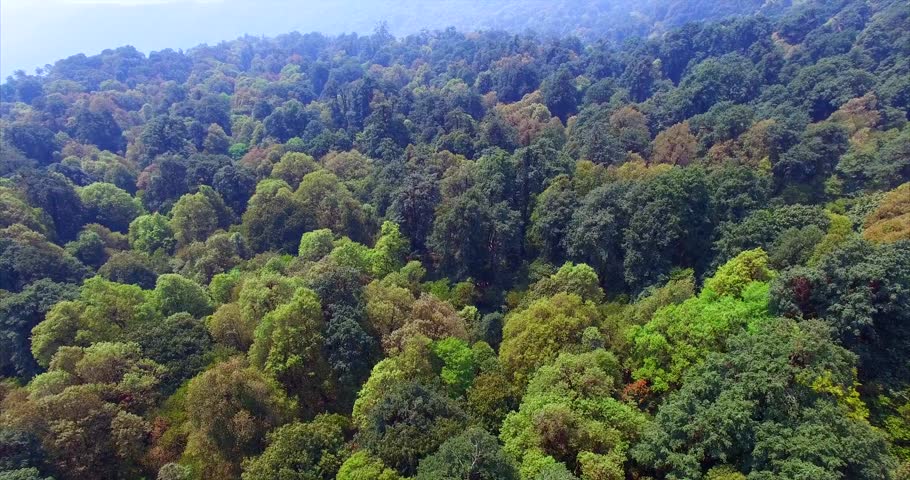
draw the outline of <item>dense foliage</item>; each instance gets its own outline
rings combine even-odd
[[[396,39],[381,28],[372,35],[287,34],[273,39],[248,37],[182,52],[167,50],[144,55],[129,47],[67,58],[32,76],[19,71],[0,87],[0,479],[144,478],[149,479],[584,479],[910,479],[910,11],[903,0],[766,2],[761,14],[712,21],[723,14],[662,12],[646,1],[643,12],[675,20],[618,44],[598,35],[541,37],[528,33],[433,31]],[[738,2],[751,13],[763,2]]]

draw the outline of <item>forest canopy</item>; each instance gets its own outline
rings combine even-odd
[[[16,72],[0,88],[0,479],[289,479],[739,480],[910,480],[910,12],[903,1],[836,0],[754,5],[737,12],[664,11],[680,21],[618,41],[607,34],[437,30],[396,38],[381,26],[371,35],[287,34],[143,54],[130,46],[66,58],[34,75]]]

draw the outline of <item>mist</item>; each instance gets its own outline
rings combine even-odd
[[[345,33],[370,34],[383,22],[393,35],[400,36],[452,26],[460,30],[504,29],[515,32],[534,31],[544,35],[576,35],[583,39],[602,38],[621,40],[630,36],[646,36],[697,18],[713,18],[764,11],[773,12],[780,2],[749,0],[706,2],[695,0],[598,1],[594,0],[459,0],[433,1],[343,0],[328,2],[277,0],[43,0],[4,0],[0,5],[0,77],[4,78],[19,69],[32,74],[35,69],[76,54],[95,55],[105,49],[130,44],[143,53],[167,48],[188,49],[203,43],[213,44],[248,34],[272,36],[293,31],[308,32],[315,31],[331,35]]]

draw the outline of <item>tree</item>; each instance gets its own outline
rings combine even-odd
[[[171,212],[170,226],[174,232],[174,236],[180,245],[184,245],[198,241],[204,241],[218,229],[227,227],[230,223],[232,214],[230,214],[219,195],[208,187],[204,187],[199,192],[182,196],[176,203]]]
[[[151,324],[132,333],[132,339],[141,347],[143,355],[164,367],[164,371],[161,377],[161,389],[166,394],[171,394],[182,384],[205,369],[212,358],[213,342],[202,321],[193,318],[190,314],[184,312],[169,316],[163,321]]]
[[[242,226],[252,249],[257,252],[268,250],[279,250],[292,253],[296,249],[303,233],[315,227],[306,216],[302,215],[303,207],[286,182],[278,180],[266,180],[259,183],[256,187],[256,193],[250,198],[246,211],[243,215]]]
[[[110,112],[106,110],[98,111],[93,111],[90,109],[83,109],[76,113],[74,131],[75,137],[85,143],[91,143],[97,145],[99,149],[115,152],[122,151],[126,143],[124,140],[122,130]]]
[[[360,451],[355,453],[344,462],[339,471],[336,480],[398,480],[401,478],[395,470],[387,467],[378,459],[363,451]]]
[[[562,462],[573,470],[581,470],[585,478],[622,478],[622,467],[630,444],[636,440],[646,423],[644,415],[629,405],[615,399],[620,381],[620,366],[615,356],[601,349],[579,354],[562,353],[549,364],[541,367],[532,377],[518,410],[509,414],[503,423],[501,434],[505,452],[520,463],[521,478],[534,478],[551,463]],[[595,476],[595,467],[607,466],[608,471],[621,473],[618,477],[613,473],[605,477]]]
[[[503,332],[503,340],[500,349],[500,360],[504,369],[516,385],[523,386],[537,368],[553,360],[562,351],[580,343],[582,333],[586,328],[599,325],[600,319],[594,303],[583,301],[577,294],[559,293],[549,298],[543,298],[532,303],[526,309],[511,313],[506,317]]]
[[[279,478],[291,480],[333,480],[349,454],[346,444],[351,432],[349,422],[344,416],[324,414],[316,417],[312,422],[304,423],[295,422],[282,426],[268,434],[268,446],[261,455],[244,463],[242,480],[262,480]]]
[[[115,343],[99,342],[87,348],[64,347],[55,354],[49,371],[36,377],[20,392],[16,392],[3,400],[3,410],[13,414],[15,428],[29,427],[40,434],[42,443],[47,451],[49,461],[62,478],[83,478],[87,475],[99,478],[117,478],[136,475],[150,427],[141,417],[155,402],[157,381],[162,367],[142,357],[138,345],[131,343]]]
[[[43,320],[47,312],[57,303],[75,298],[79,290],[72,284],[59,284],[47,279],[43,279],[32,283],[21,292],[0,297],[0,352],[2,352],[0,367],[3,376],[27,379],[38,373],[39,367],[31,355],[29,334],[35,326]]]
[[[5,228],[17,224],[21,224],[32,230],[45,235],[49,233],[48,229],[50,220],[40,208],[30,206],[24,195],[16,189],[4,186],[0,186],[0,228]]]
[[[205,151],[212,154],[227,154],[230,146],[230,140],[221,126],[213,123],[208,128],[203,144]]]
[[[39,480],[49,478],[41,476],[39,470],[47,470],[46,455],[38,438],[33,434],[26,432],[3,427],[0,432],[0,471],[12,479],[19,478],[15,476],[20,474],[23,479],[33,478]]]
[[[143,202],[149,211],[164,210],[172,206],[174,201],[190,190],[192,180],[188,178],[188,163],[184,158],[174,155],[164,155],[156,159],[155,163],[146,168],[137,184],[143,192],[142,197]]]
[[[567,236],[573,212],[578,206],[578,199],[568,176],[559,176],[552,180],[549,186],[537,197],[534,208],[530,217],[530,227],[528,231],[529,242],[537,248],[546,259],[555,262],[565,259],[567,246]]]
[[[755,332],[744,332],[731,339],[728,352],[710,355],[705,363],[692,371],[681,389],[670,396],[658,411],[653,424],[647,428],[642,441],[633,451],[635,459],[663,475],[698,479],[712,465],[725,463],[750,476],[762,477],[821,476],[832,478],[889,478],[893,465],[883,437],[868,424],[864,405],[859,401],[852,372],[853,355],[829,340],[827,326],[814,321],[799,325],[789,321],[771,321]]]
[[[420,459],[433,452],[448,439],[464,428],[468,418],[453,400],[431,389],[414,382],[407,382],[387,391],[376,404],[366,412],[367,423],[358,433],[358,442],[388,465],[394,468],[403,475],[413,475]]]
[[[406,257],[410,251],[410,245],[408,239],[402,235],[398,225],[392,222],[387,221],[382,224],[380,229],[380,233],[370,254],[371,259],[371,273],[377,278],[382,278],[391,273],[400,270],[405,264]]]
[[[452,396],[457,397],[463,395],[474,379],[475,371],[475,360],[473,352],[466,342],[452,337],[432,343],[431,350],[435,357],[442,362],[440,377]]]
[[[325,333],[324,354],[331,368],[337,387],[336,403],[344,410],[353,404],[359,389],[367,379],[378,356],[378,343],[364,328],[364,313],[355,307],[342,306],[333,309],[332,316],[328,319]]]
[[[454,480],[468,478],[480,480],[514,480],[518,478],[517,471],[510,461],[502,452],[497,439],[479,427],[471,427],[460,434],[448,440],[442,444],[437,452],[421,460],[418,467],[416,479],[421,480],[427,479]]]
[[[146,322],[154,319],[154,313],[149,311],[147,304],[147,293],[137,286],[120,284],[108,281],[100,277],[94,277],[85,281],[80,289],[78,298],[57,303],[48,312],[44,320],[32,329],[31,346],[32,353],[39,364],[47,368],[58,349],[65,346],[89,346],[96,342],[123,340],[127,334]]]
[[[247,203],[255,191],[256,183],[256,179],[248,169],[231,165],[224,165],[213,174],[212,187],[223,199],[227,206],[231,208],[236,215],[242,215],[247,207]]]
[[[830,217],[819,207],[804,205],[789,205],[781,207],[751,211],[740,223],[728,223],[720,227],[718,238],[715,242],[714,249],[717,253],[714,260],[715,264],[725,262],[744,250],[760,247],[769,252],[771,247],[781,236],[784,232],[790,229],[799,229],[813,226],[823,231],[829,229]]]
[[[19,224],[0,230],[0,288],[16,292],[20,291],[30,283],[44,278],[61,283],[76,283],[86,276],[88,272],[86,267],[62,248],[49,242],[41,235]]]
[[[291,299],[266,315],[256,329],[254,341],[249,353],[251,364],[279,383],[292,395],[297,397],[302,412],[306,417],[322,410],[328,405],[332,391],[328,364],[322,353],[324,322],[320,302],[315,293],[307,289],[298,289]]]
[[[153,254],[159,250],[169,254],[173,251],[176,246],[176,241],[173,230],[167,218],[159,213],[154,211],[154,213],[140,216],[135,218],[129,225],[129,238],[130,246],[134,249],[149,254]]]
[[[647,324],[630,329],[632,375],[634,379],[647,381],[650,390],[658,393],[677,388],[684,383],[684,375],[712,352],[725,351],[728,338],[767,319],[768,315],[768,283],[773,273],[767,269],[767,256],[761,249],[744,252],[724,265],[710,278],[705,281],[705,286],[699,296],[657,309]]]
[[[317,228],[329,228],[336,234],[345,235],[356,241],[366,241],[372,233],[371,221],[367,214],[362,207],[336,176],[325,170],[321,170],[305,175],[294,195],[305,217],[305,222]]]
[[[40,172],[26,174],[20,181],[20,185],[30,205],[42,209],[52,220],[55,234],[48,237],[59,242],[64,242],[74,239],[80,230],[82,223],[82,202],[74,187],[64,176],[57,173]]]
[[[641,111],[629,106],[625,106],[612,113],[609,118],[609,127],[613,133],[621,149],[626,152],[634,152],[642,154],[647,154],[651,140],[646,117]]]
[[[84,220],[89,223],[93,222],[106,226],[115,231],[126,233],[131,222],[143,212],[140,203],[125,191],[110,183],[94,183],[79,190],[79,194],[84,208]]]
[[[410,314],[411,318],[398,329],[390,334],[384,345],[393,351],[402,349],[411,337],[422,336],[432,340],[437,340],[452,337],[463,339],[468,339],[467,327],[465,321],[449,303],[444,302],[429,294],[422,294],[414,303]]]
[[[285,276],[279,273],[266,271],[255,276],[243,278],[237,298],[237,303],[245,320],[254,324],[258,324],[264,316],[282,304],[287,303],[303,284],[302,279]]]
[[[16,122],[5,128],[4,136],[7,138],[11,145],[20,151],[27,157],[35,160],[42,164],[46,165],[53,162],[53,155],[58,146],[53,131],[39,124]]]
[[[68,253],[85,265],[96,269],[106,262],[108,256],[103,239],[95,231],[85,229],[81,232],[76,240],[67,243],[64,248]]]
[[[131,251],[114,253],[103,266],[98,270],[98,274],[109,281],[126,284],[136,285],[144,289],[154,289],[160,267],[149,256],[139,252]]]
[[[474,381],[466,392],[467,407],[473,418],[477,420],[487,430],[494,433],[498,431],[507,414],[518,407],[516,390],[499,368],[492,371],[483,372],[474,377]]]
[[[709,217],[709,197],[706,183],[702,170],[695,168],[670,170],[655,177],[652,181],[639,183],[630,193],[628,201],[639,207],[630,215],[628,226],[624,232],[623,246],[625,251],[624,266],[626,283],[634,289],[639,289],[662,279],[673,265],[703,269],[709,258],[706,254],[714,230]]]
[[[730,101],[736,103],[745,103],[752,99],[758,92],[759,78],[752,62],[738,53],[733,53],[713,58],[708,58],[697,65],[680,81],[680,88],[688,94],[693,100],[692,113],[701,113],[706,111],[713,105],[719,102]]]
[[[149,301],[152,306],[165,317],[178,313],[185,312],[196,318],[201,318],[210,313],[212,309],[210,297],[203,287],[195,282],[177,274],[165,274],[158,277],[154,290],[150,295]]]
[[[833,172],[839,158],[848,150],[848,138],[846,130],[840,125],[827,122],[812,126],[803,133],[799,143],[782,155],[778,162],[774,164],[773,169],[774,176],[779,185],[785,183],[801,184],[806,186],[809,190],[810,199],[819,195],[822,188],[822,184]]]
[[[512,55],[500,59],[493,63],[490,73],[492,84],[492,89],[496,91],[498,98],[503,101],[513,102],[520,99],[525,94],[533,90],[538,85],[538,71],[530,55]]]
[[[492,203],[480,189],[471,189],[466,193],[440,205],[437,211],[433,228],[428,244],[431,251],[440,257],[441,267],[455,278],[460,280],[470,277],[486,283],[501,283],[506,281],[510,274],[509,268],[521,245],[518,213],[511,209],[506,202]]]
[[[186,125],[182,119],[169,116],[159,116],[152,119],[145,125],[139,138],[143,147],[147,158],[151,159],[163,154],[172,153],[180,153],[186,150],[189,146],[187,141],[189,134]]]
[[[826,118],[850,99],[860,97],[870,91],[874,83],[874,77],[868,72],[855,67],[847,58],[840,56],[820,60],[814,65],[801,69],[797,75],[789,82],[788,89],[792,98],[799,99],[804,109],[809,112],[813,120],[818,121]]]
[[[910,253],[906,242],[878,245],[853,238],[820,260],[816,267],[791,269],[774,280],[771,301],[772,310],[786,316],[824,319],[842,344],[858,354],[860,378],[866,383],[873,382],[900,388],[910,382],[910,371],[902,359],[907,353],[907,305],[910,300],[907,275]]]
[[[302,179],[308,174],[316,171],[318,167],[313,157],[304,153],[292,152],[288,152],[282,156],[279,162],[272,168],[271,177],[283,180],[294,189],[298,187]]]
[[[661,132],[655,137],[652,148],[651,163],[657,163],[685,166],[690,164],[696,159],[697,143],[697,139],[690,131],[688,122],[683,122],[674,125],[667,129]]]
[[[220,344],[234,349],[240,352],[247,352],[254,340],[254,333],[257,319],[245,317],[242,313],[237,303],[225,303],[217,308],[213,314],[206,321],[206,325],[212,337]]]
[[[403,179],[393,196],[388,215],[390,219],[398,224],[415,249],[421,251],[425,248],[426,240],[433,227],[434,210],[440,199],[437,183],[434,178],[414,172],[408,175]]]
[[[214,275],[227,271],[241,263],[247,255],[247,249],[242,237],[238,232],[232,234],[221,232],[212,235],[204,242],[195,242],[181,249],[177,255],[177,261],[182,264],[178,270],[179,273],[202,284],[208,283]]]
[[[558,71],[544,81],[541,86],[541,92],[543,96],[544,102],[551,112],[565,122],[568,116],[575,112],[576,107],[578,100],[578,92],[575,86],[571,72],[566,68],[560,68]]]
[[[186,420],[191,428],[187,442],[186,454],[198,465],[198,475],[205,479],[239,477],[241,473],[241,461],[244,457],[259,454],[266,447],[266,433],[284,422],[292,408],[292,403],[284,395],[280,388],[254,369],[249,368],[241,357],[235,357],[212,367],[190,381],[186,395]]]
[[[310,261],[317,261],[330,254],[334,247],[334,235],[330,229],[319,229],[304,233],[301,238],[298,252],[298,256],[303,259]]]
[[[568,236],[564,239],[570,259],[590,265],[595,269],[601,278],[614,278],[620,272],[624,253],[621,248],[622,238],[622,229],[627,221],[624,199],[629,187],[621,183],[612,183],[593,190],[585,196],[580,205],[574,212],[569,227]]]
[[[910,240],[910,199],[910,181],[887,193],[881,200],[878,207],[866,217],[863,233],[863,237],[870,241],[878,243],[886,243],[901,240]]]
[[[550,297],[559,293],[568,293],[576,295],[584,301],[599,303],[604,299],[604,291],[600,288],[598,276],[591,267],[585,264],[574,264],[567,262],[553,275],[541,279],[531,286],[526,296],[522,300],[522,305],[526,305],[538,299]]]

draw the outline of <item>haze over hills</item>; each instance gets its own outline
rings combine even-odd
[[[382,22],[386,23],[390,32],[397,36],[450,27],[464,31],[500,29],[516,32],[531,30],[547,35],[577,35],[584,39],[604,38],[618,40],[631,36],[646,36],[689,21],[718,19],[732,15],[754,13],[779,14],[790,0],[644,0],[455,0],[433,1],[407,0],[344,0],[325,2],[316,1],[264,0],[253,2],[238,0],[4,0],[0,5],[0,79],[20,69],[32,74],[35,68],[78,53],[90,55],[121,45],[131,45],[145,53],[166,48],[187,49],[202,43],[213,44],[247,34],[273,36],[293,31],[331,34],[350,33],[369,34]]]

